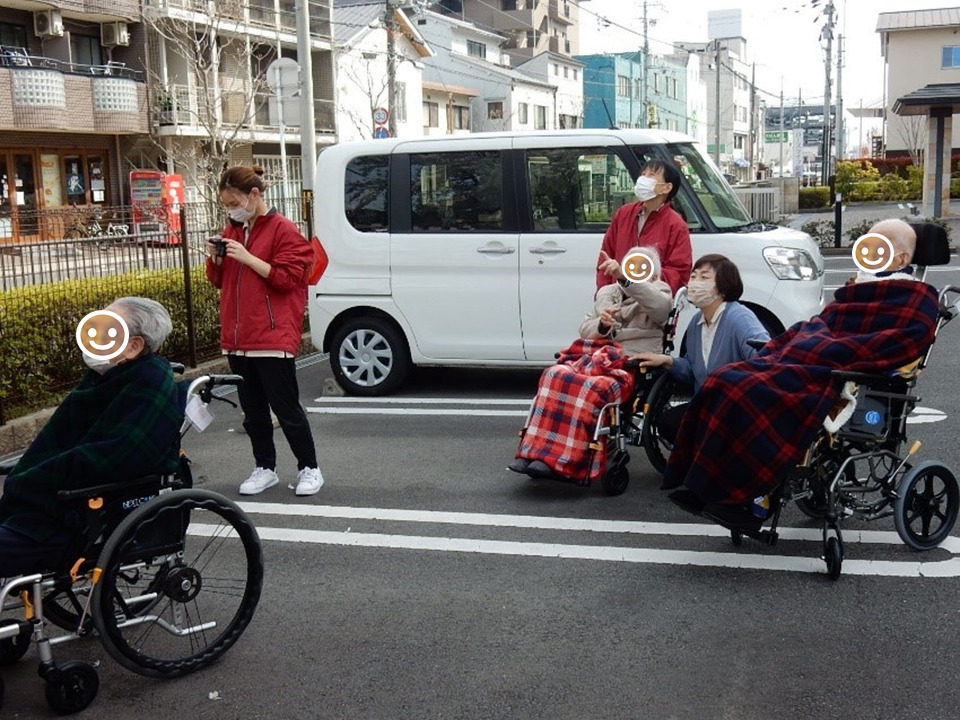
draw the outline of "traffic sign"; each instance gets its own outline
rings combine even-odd
[[[390,136],[389,130],[385,127],[379,126],[374,129],[374,138],[379,139],[389,138]]]
[[[387,123],[389,118],[389,111],[385,108],[379,108],[373,112],[373,116],[374,122],[378,125],[383,125]]]

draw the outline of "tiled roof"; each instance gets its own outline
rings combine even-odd
[[[923,115],[928,113],[931,107],[952,107],[954,112],[960,108],[960,84],[931,84],[909,93],[897,99],[893,106],[893,113],[900,115]]]
[[[333,11],[333,37],[335,44],[343,44],[363,31],[373,22],[381,18],[384,12],[384,2],[372,2],[368,0],[363,4],[339,4],[343,0],[338,0]]]

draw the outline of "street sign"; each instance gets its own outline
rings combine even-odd
[[[375,139],[380,139],[389,138],[390,136],[389,130],[385,127],[379,126],[375,128],[373,135]]]
[[[378,125],[385,125],[388,121],[389,117],[389,113],[387,109],[383,108],[379,108],[373,112],[373,118],[374,122]]]

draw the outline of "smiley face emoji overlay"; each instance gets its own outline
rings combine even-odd
[[[641,282],[648,281],[653,277],[655,266],[651,257],[642,251],[633,251],[625,256],[621,264],[621,268],[626,279],[632,282]]]
[[[876,233],[869,233],[859,237],[855,242],[852,249],[852,258],[857,267],[867,273],[876,273],[884,271],[892,264],[895,252],[892,242],[886,236]]]
[[[83,317],[77,327],[76,334],[76,340],[81,350],[85,355],[101,360],[109,360],[119,355],[126,349],[129,339],[129,330],[123,318],[118,314],[108,310],[98,310],[89,313]]]

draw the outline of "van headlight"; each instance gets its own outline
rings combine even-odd
[[[778,247],[768,247],[763,250],[763,256],[775,275],[782,280],[812,280],[818,277],[819,272],[814,258],[807,252],[801,249]]]

